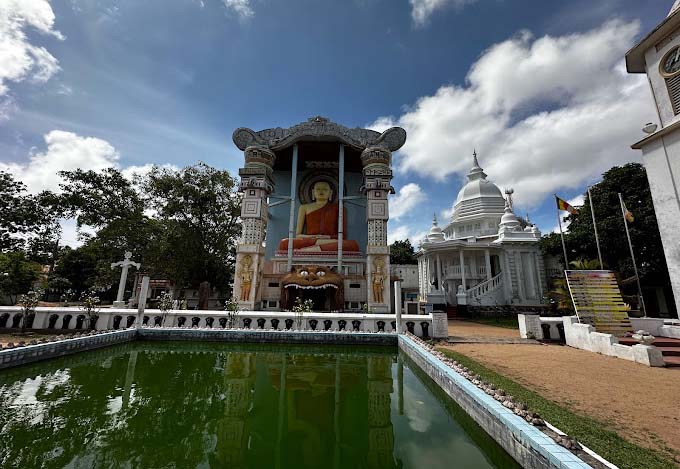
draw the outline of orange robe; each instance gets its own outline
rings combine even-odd
[[[319,209],[306,213],[305,218],[306,234],[313,235],[324,235],[337,240],[338,232],[339,204],[337,202],[327,204]],[[317,238],[295,238],[293,241],[293,249],[297,250],[317,245]],[[360,251],[357,241],[351,240],[343,240],[342,245],[343,252],[356,252]],[[338,242],[328,242],[319,245],[321,251],[338,251]],[[284,251],[288,249],[288,238],[284,238],[279,245],[279,250]],[[346,211],[343,207],[343,234],[346,230]]]

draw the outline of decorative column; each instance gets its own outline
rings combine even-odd
[[[439,291],[443,291],[442,278],[442,274],[441,261],[439,253],[437,253],[436,256],[436,266],[437,290]]]
[[[467,290],[466,281],[465,271],[464,256],[462,248],[459,252],[459,257],[461,269],[461,280],[462,286],[464,290]]]
[[[391,185],[392,173],[390,168],[391,152],[386,148],[379,146],[372,146],[365,149],[361,155],[361,159],[363,167],[363,184],[361,189],[367,198],[367,210],[366,214],[368,227],[368,244],[366,248],[367,260],[367,277],[368,305],[371,311],[377,313],[387,313],[390,309],[390,271],[389,248],[387,241],[387,223],[389,219],[388,202],[388,194],[394,194],[394,189]]]
[[[264,248],[263,244],[268,217],[267,196],[274,191],[274,183],[272,177],[273,166],[276,158],[275,154],[266,147],[258,146],[248,146],[244,152],[245,156],[245,167],[239,170],[240,182],[239,191],[243,193],[241,216],[242,220],[242,234],[237,245],[236,263],[233,294],[242,310],[255,310],[259,306],[262,290],[261,285],[264,260]]]
[[[485,249],[484,253],[485,255],[485,266],[486,270],[487,280],[491,280],[492,276],[491,266],[490,259],[490,254],[489,249]]]

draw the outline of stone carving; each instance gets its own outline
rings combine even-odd
[[[248,301],[250,297],[253,276],[252,261],[252,257],[249,255],[245,255],[242,259],[240,263],[240,269],[238,274],[240,278],[241,283],[240,296],[240,301]]]
[[[384,303],[383,295],[385,278],[384,267],[384,261],[382,258],[378,258],[373,261],[374,269],[372,276],[372,284],[373,298],[374,302],[380,304]]]
[[[362,150],[370,146],[376,146],[385,148],[391,151],[397,151],[406,141],[406,131],[399,127],[393,127],[381,133],[372,130],[359,128],[350,129],[335,123],[324,117],[316,116],[304,122],[287,129],[280,128],[268,129],[257,132],[247,128],[239,128],[235,130],[232,137],[234,142],[239,149],[244,150],[250,146],[259,146],[275,150],[284,148],[302,139],[314,139],[322,137],[335,137],[345,144],[358,150]]]

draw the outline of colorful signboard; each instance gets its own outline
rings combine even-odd
[[[607,270],[567,270],[566,275],[568,286],[575,310],[580,322],[593,325],[597,332],[609,333],[619,336],[632,330],[627,307],[622,298],[614,273]]]

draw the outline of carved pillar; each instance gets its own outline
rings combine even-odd
[[[267,197],[274,189],[274,183],[272,177],[273,166],[276,158],[275,154],[266,147],[258,146],[248,146],[244,152],[245,156],[245,166],[239,170],[240,182],[239,191],[243,193],[241,216],[242,220],[242,233],[237,245],[237,252],[233,295],[237,300],[241,309],[248,310],[259,309],[260,300],[262,291],[261,285],[264,260],[264,248],[263,244],[268,218],[268,210]]]
[[[368,305],[371,311],[377,313],[385,313],[390,311],[390,274],[389,247],[387,243],[387,223],[389,219],[388,202],[388,194],[394,194],[394,189],[390,183],[392,176],[392,172],[390,168],[391,152],[383,147],[376,146],[367,148],[360,154],[363,167],[363,179],[362,192],[367,196],[367,210],[366,214],[368,227],[368,244],[366,248],[367,260],[367,277]],[[375,291],[382,287],[382,295]]]

